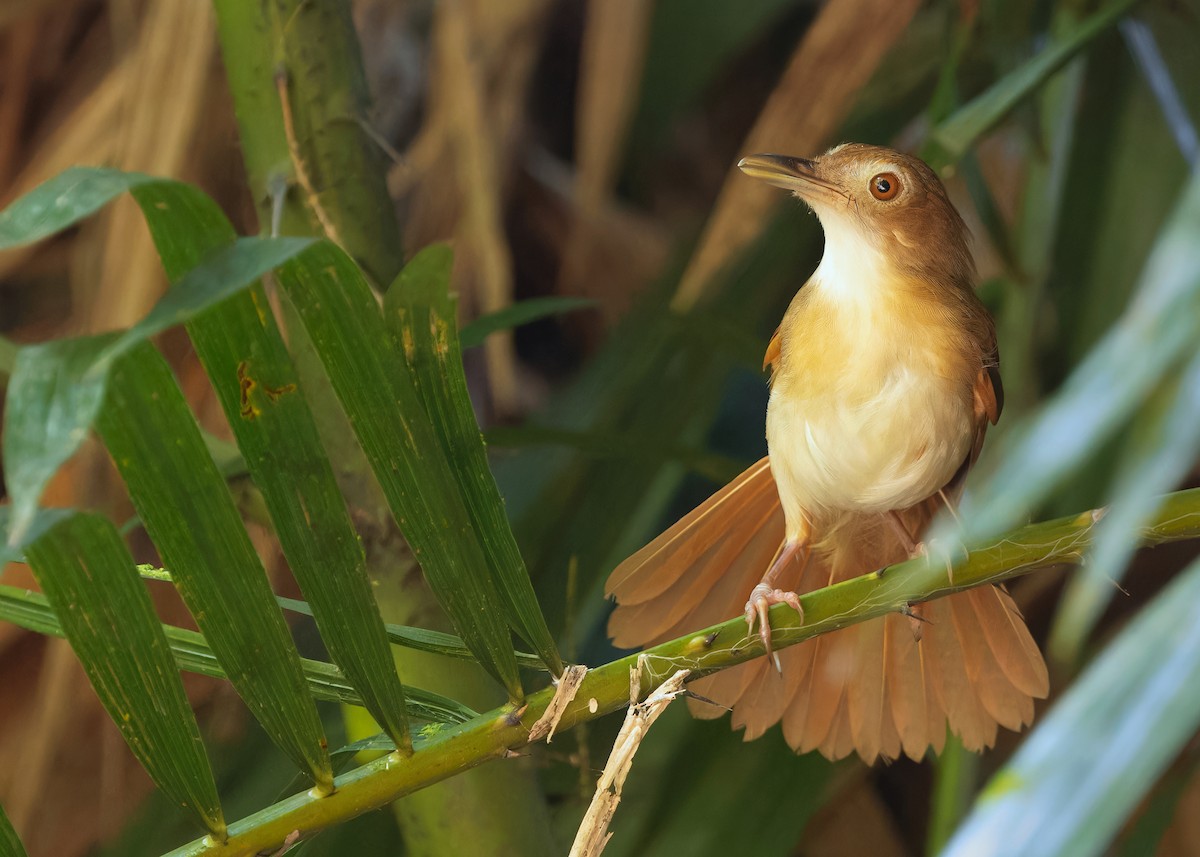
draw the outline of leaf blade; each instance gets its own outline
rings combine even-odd
[[[3,452],[5,482],[12,506],[8,539],[10,545],[21,541],[33,522],[39,499],[52,476],[75,452],[83,441],[102,403],[105,387],[103,378],[85,378],[96,357],[114,337],[105,335],[26,346],[18,351],[7,393],[4,415]]]
[[[37,633],[63,638],[64,632],[57,616],[42,594],[0,584],[0,619]],[[201,633],[164,624],[163,630],[177,667],[181,670],[220,679],[229,678]],[[335,665],[301,657],[301,666],[310,691],[317,700],[362,706],[362,701],[357,692],[344,678]],[[442,695],[411,686],[407,689],[409,710],[412,717],[431,722],[453,723],[464,722],[478,714],[473,709]]]
[[[276,274],[281,287],[295,306],[393,513],[439,602],[476,658],[507,690],[513,701],[523,697],[517,666],[498,593],[490,577],[482,572],[486,561],[476,539],[449,466],[428,421],[404,361],[391,345],[379,308],[361,272],[340,249],[324,242],[311,248],[303,264],[287,263]]]
[[[1136,0],[1113,0],[1049,45],[949,117],[934,129],[921,152],[921,157],[938,171],[959,160],[975,142],[1079,52],[1116,23],[1133,5]]]
[[[522,326],[539,320],[595,307],[599,303],[594,299],[570,296],[549,296],[519,301],[495,312],[480,316],[462,327],[457,333],[463,350],[479,346],[493,333]],[[388,295],[393,292],[389,288]]]
[[[488,462],[486,450],[469,396],[456,329],[454,300],[448,294],[453,255],[447,245],[433,245],[419,252],[405,267],[385,296],[384,314],[397,348],[404,354],[423,405],[447,459],[470,518],[472,530],[484,552],[511,627],[535,649],[554,675],[562,673],[562,660],[546,622],[505,511],[504,503]]]
[[[997,458],[1005,465],[976,480],[960,509],[964,532],[956,537],[973,543],[1011,527],[1040,502],[1137,408],[1150,390],[1200,342],[1200,246],[1193,237],[1200,231],[1200,176],[1193,176],[1146,262],[1134,298],[1124,315],[1070,376],[1059,393],[1037,413],[1002,439]]]
[[[0,857],[27,857],[27,853],[2,807],[0,805]]]
[[[1194,606],[1200,598],[1200,562],[1194,563],[1153,600],[1069,690],[983,792],[972,813],[944,852],[942,857],[972,857],[1016,853],[1031,855],[1100,855],[1148,787],[1200,724],[1200,697],[1191,691],[1200,679],[1200,625],[1194,621]]]
[[[311,607],[327,651],[358,691],[366,708],[400,748],[410,746],[403,692],[369,580],[363,549],[317,432],[316,423],[260,282],[230,297],[187,322],[186,329],[221,404],[251,477],[262,495],[288,563]],[[235,245],[235,230],[209,196],[184,184],[156,183],[135,188],[133,194],[146,219],[175,292],[200,289],[187,273],[211,254]]]
[[[223,841],[226,828],[213,776],[197,725],[150,598],[134,567],[133,559],[112,523],[97,514],[78,513],[59,521],[26,547],[26,556],[50,604],[55,604],[63,628],[96,693],[133,752],[158,787],[189,810],[214,837]]]
[[[268,734],[323,790],[332,787],[332,777],[320,722],[302,674],[298,655],[266,577],[224,481],[206,449],[197,426],[169,367],[152,345],[142,343],[113,363],[107,398],[95,424],[128,489],[135,508],[165,563],[172,569],[177,588],[233,684]]]

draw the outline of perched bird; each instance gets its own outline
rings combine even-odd
[[[794,298],[765,355],[772,373],[765,428],[769,454],[612,572],[606,590],[618,600],[608,630],[621,648],[649,645],[721,621],[742,611],[770,650],[769,605],[785,602],[800,610],[798,595],[923,554],[922,534],[941,504],[954,508],[966,473],[979,455],[988,424],[998,421],[1003,402],[994,322],[973,291],[975,272],[966,229],[935,172],[917,158],[881,147],[846,143],[813,160],[765,154],[746,157],[738,164],[745,174],[791,191],[814,211],[826,234],[821,264]],[[999,586],[984,586],[913,607],[915,617],[893,614],[832,632],[756,660],[694,682],[693,692],[720,705],[690,699],[694,715],[711,719],[732,708],[732,724],[752,740],[778,721],[791,748],[837,759],[856,751],[866,762],[942,750],[949,729],[972,751],[993,745],[999,725],[1016,730],[1032,721],[1035,699],[1048,695],[1047,667],[1010,596]]]

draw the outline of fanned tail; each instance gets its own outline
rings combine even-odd
[[[920,639],[913,620],[897,613],[842,629],[778,652],[782,673],[765,657],[696,681],[690,689],[713,703],[690,698],[689,705],[696,717],[715,718],[732,708],[732,724],[752,740],[780,722],[787,742],[799,753],[816,749],[832,760],[857,752],[867,763],[903,754],[919,761],[929,748],[941,752],[948,728],[972,751],[994,745],[999,725],[1016,730],[1033,721],[1034,699],[1048,695],[1046,666],[1013,601],[1002,588],[987,585],[921,605]],[[785,523],[767,457],[763,459],[614,570],[605,588],[618,602],[608,629],[618,647],[648,646],[741,614],[747,597],[781,547]],[[905,550],[881,516],[845,514],[823,523],[806,570],[797,564],[786,570],[778,585],[804,593],[907,559]],[[934,504],[928,501],[902,513],[908,532],[921,533],[933,515]]]

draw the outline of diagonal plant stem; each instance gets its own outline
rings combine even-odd
[[[227,844],[201,838],[170,853],[169,857],[232,857],[275,848],[294,830],[306,835],[348,819],[488,761],[499,758],[528,743],[529,727],[539,718],[553,697],[553,687],[527,697],[527,704],[520,710],[502,707],[420,739],[411,758],[388,755],[337,778],[337,792],[321,799],[301,793],[231,825]],[[1009,533],[989,546],[976,549],[953,571],[953,583],[943,562],[917,559],[801,596],[804,620],[784,604],[772,608],[773,643],[779,649],[843,627],[902,609],[909,603],[937,598],[975,586],[998,583],[1039,568],[1078,561],[1090,543],[1102,509],[1027,526]],[[680,668],[704,675],[760,657],[764,652],[757,635],[747,633],[744,620],[737,618],[647,649],[639,697],[644,697]],[[559,733],[629,705],[629,671],[639,656],[635,654],[590,670],[559,723]],[[1169,494],[1142,533],[1142,544],[1149,546],[1200,537],[1200,488]]]

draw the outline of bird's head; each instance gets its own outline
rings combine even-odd
[[[968,232],[936,173],[918,158],[882,147],[853,143],[840,145],[813,159],[767,154],[749,155],[737,164],[745,174],[791,191],[814,211],[826,232],[826,254],[862,254],[895,273],[956,285],[970,285],[974,278],[974,265],[968,244]]]

